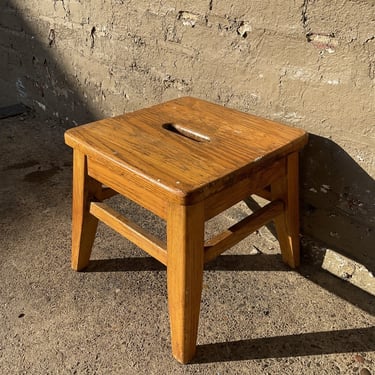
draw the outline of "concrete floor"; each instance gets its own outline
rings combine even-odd
[[[197,355],[193,363],[185,366],[179,364],[171,357],[166,294],[166,273],[164,267],[104,225],[100,225],[90,265],[86,272],[75,273],[70,268],[71,171],[71,150],[63,145],[63,127],[28,115],[0,120],[0,374],[7,374],[248,374],[375,374],[375,304],[374,297],[320,269],[307,254],[297,273],[282,264],[274,235],[266,228],[252,235],[206,267],[202,300]],[[164,222],[129,202],[114,198],[112,204],[155,233],[164,236]],[[207,224],[207,235],[247,214],[250,209],[243,202]]]

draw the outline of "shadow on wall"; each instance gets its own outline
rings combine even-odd
[[[20,102],[48,117],[55,117],[65,123],[76,125],[94,120],[98,116],[93,107],[85,98],[85,88],[80,86],[72,74],[68,75],[61,63],[61,58],[56,50],[54,40],[55,36],[54,31],[45,24],[46,28],[40,31],[30,25],[26,18],[12,1],[8,1],[0,8],[0,51],[1,55],[0,70],[0,107],[2,107]],[[43,37],[35,36],[43,33]]]
[[[373,273],[375,269],[375,180],[365,172],[341,147],[331,140],[315,135],[310,135],[309,143],[302,153],[301,187],[302,211],[302,224],[303,232],[317,240],[327,247],[360,263]]]
[[[301,227],[301,232],[314,240],[323,249],[330,249],[355,261],[366,267],[371,272],[375,272],[375,181],[368,173],[359,166],[347,152],[334,142],[329,139],[312,134],[310,134],[308,144],[301,153],[300,171]],[[246,202],[251,209],[256,209],[260,206],[250,197]],[[268,228],[276,236],[276,230],[271,223]],[[320,254],[320,264],[324,259],[324,255]]]

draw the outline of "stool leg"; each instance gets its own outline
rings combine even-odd
[[[293,268],[298,267],[300,262],[299,237],[299,205],[298,182],[298,153],[296,152],[288,156],[286,162],[286,176],[271,185],[272,200],[281,198],[285,203],[284,213],[275,219],[274,218],[278,238],[280,245],[283,261]]]
[[[72,252],[71,265],[74,270],[79,271],[85,268],[88,264],[97,228],[98,219],[91,215],[89,211],[90,200],[94,195],[95,190],[101,185],[87,175],[87,163],[86,156],[78,150],[75,149],[73,153],[73,198],[72,221]]]
[[[203,278],[204,248],[204,219],[203,204],[191,206],[186,206],[170,205],[167,221],[167,275],[168,301],[171,331],[172,352],[174,356],[180,363],[187,363],[192,359],[195,353],[197,336]]]

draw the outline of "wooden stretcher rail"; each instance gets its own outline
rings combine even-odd
[[[205,247],[204,261],[207,262],[213,259],[248,236],[248,235],[261,227],[282,213],[284,209],[284,204],[281,200],[277,200],[270,203],[229,228],[211,239],[205,242]]]
[[[90,214],[102,221],[110,227],[115,230],[152,256],[165,265],[167,264],[167,253],[165,244],[158,238],[148,233],[139,226],[123,216],[104,203],[96,202],[91,202],[90,207]]]

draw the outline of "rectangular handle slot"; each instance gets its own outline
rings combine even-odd
[[[184,127],[180,125],[171,123],[167,123],[162,125],[162,127],[168,131],[172,132],[176,134],[189,139],[196,142],[209,142],[210,138],[207,136],[190,129]]]

